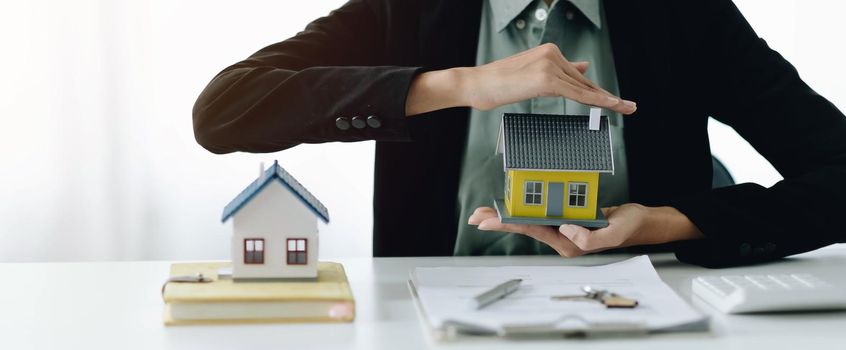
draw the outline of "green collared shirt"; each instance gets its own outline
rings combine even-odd
[[[600,0],[556,0],[549,6],[542,0],[486,0],[483,7],[476,63],[482,65],[529,49],[544,43],[555,43],[570,61],[590,61],[586,77],[614,94],[619,94],[609,35],[604,22],[604,11]],[[480,231],[465,222],[478,206],[492,206],[493,197],[503,197],[504,172],[501,156],[494,154],[502,113],[575,114],[588,114],[588,107],[577,102],[558,97],[541,97],[504,106],[488,111],[472,110],[457,200],[460,213],[455,255],[514,255],[555,254],[554,250],[532,238],[521,235]],[[623,134],[623,120],[621,114],[608,110],[603,110],[610,118],[614,156],[615,174],[600,174],[599,207],[618,205],[628,201],[628,186]]]

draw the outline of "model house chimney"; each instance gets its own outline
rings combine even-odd
[[[590,108],[589,117],[589,129],[592,130],[599,130],[600,128],[600,117],[601,109],[597,107],[592,107]]]

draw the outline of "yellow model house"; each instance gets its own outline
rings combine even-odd
[[[502,222],[557,225],[569,223],[590,227],[603,227],[608,225],[597,206],[600,173],[613,173],[613,152],[607,116],[598,116],[598,110],[592,112],[593,116],[542,115],[504,113],[496,152],[503,154],[505,177],[504,200],[494,201]]]

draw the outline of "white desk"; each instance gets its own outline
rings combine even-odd
[[[127,349],[307,349],[330,348],[385,349],[412,349],[428,347],[490,349],[535,347],[539,348],[642,349],[745,349],[799,349],[846,348],[846,312],[744,316],[728,316],[717,314],[704,305],[693,305],[713,316],[711,333],[664,334],[632,339],[510,341],[472,338],[450,343],[434,343],[424,331],[406,286],[408,271],[415,266],[474,265],[513,265],[602,264],[630,257],[614,255],[584,257],[570,260],[554,257],[389,258],[341,260],[347,271],[357,303],[357,319],[351,324],[284,324],[164,327],[161,320],[162,304],[158,290],[168,271],[169,262],[40,263],[0,264],[0,276],[4,277],[0,291],[0,349]],[[690,302],[690,280],[693,275],[726,273],[783,272],[809,269],[816,273],[846,277],[846,247],[836,246],[771,264],[726,270],[708,270],[679,263],[669,254],[655,255],[651,258],[662,278]]]

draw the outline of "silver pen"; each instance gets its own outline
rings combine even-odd
[[[480,309],[517,291],[523,279],[512,279],[496,286],[474,297],[471,302],[474,309]]]

